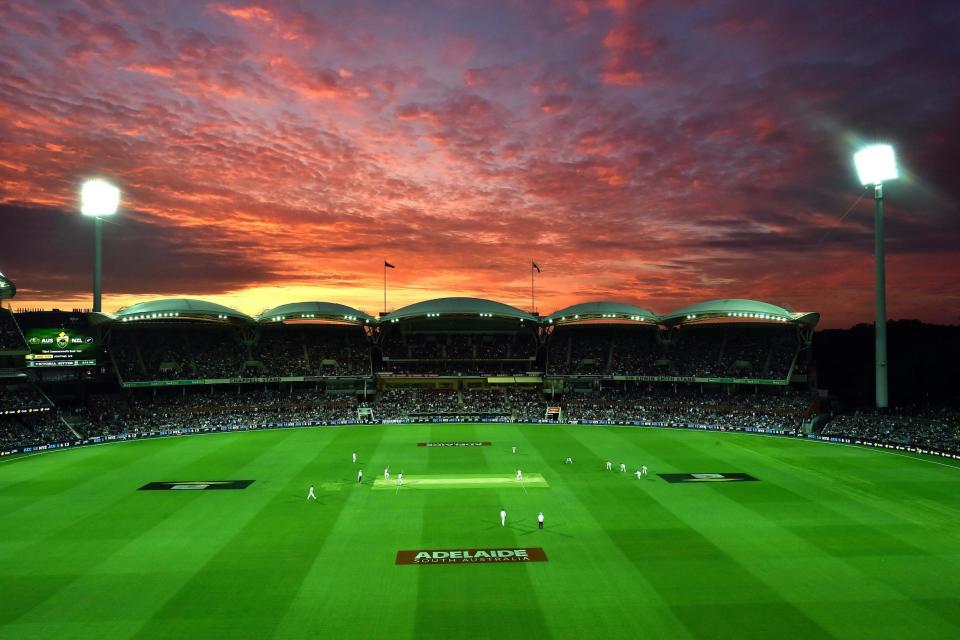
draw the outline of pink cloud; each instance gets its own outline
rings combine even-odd
[[[67,3],[61,11],[3,2],[0,89],[0,225],[16,234],[29,232],[31,216],[56,224],[74,220],[77,184],[88,174],[109,175],[124,188],[124,214],[107,246],[114,260],[110,295],[133,297],[163,293],[248,296],[264,306],[285,302],[293,289],[373,307],[384,255],[399,264],[391,297],[397,305],[437,294],[483,295],[526,306],[530,258],[545,267],[538,294],[541,310],[596,297],[628,299],[662,311],[708,297],[756,297],[823,312],[830,327],[870,317],[872,230],[868,199],[838,220],[859,193],[844,140],[855,135],[899,136],[910,176],[888,190],[891,314],[944,320],[956,298],[960,232],[955,216],[956,80],[933,60],[905,52],[895,74],[884,72],[894,52],[929,48],[948,61],[957,44],[914,15],[888,49],[876,50],[827,33],[815,36],[829,45],[830,61],[807,60],[787,22],[808,33],[814,23],[800,10],[756,12],[734,3],[714,13],[672,11],[665,3],[567,2],[551,7],[489,7],[492,29],[464,2],[437,11],[352,6],[323,14],[279,0],[194,6],[185,3],[146,14],[134,3],[121,3],[111,15],[92,3]],[[57,238],[49,250],[4,252],[1,266],[34,300],[68,300],[85,295],[86,245]],[[79,274],[55,285],[51,273]],[[857,22],[832,8],[839,25]],[[135,256],[126,243],[145,247]]]

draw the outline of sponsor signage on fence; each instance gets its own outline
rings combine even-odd
[[[461,442],[418,442],[416,446],[429,447],[466,447],[487,446],[491,446],[491,442],[485,441],[463,441]]]
[[[635,375],[637,376],[619,375],[615,375],[611,378],[618,381],[670,382],[716,383],[729,384],[772,385],[784,386],[788,384],[790,380],[784,379],[776,379],[730,378],[698,377],[659,376]]]
[[[249,377],[202,379],[157,380],[145,381],[122,381],[120,385],[124,388],[142,388],[176,386],[214,385],[235,384],[304,382],[325,381],[342,379],[338,376],[272,376],[268,377]],[[357,376],[352,376],[343,380],[355,380]]]
[[[543,548],[497,548],[495,549],[456,549],[434,550],[401,550],[397,552],[396,564],[475,564],[545,562],[547,558]]]

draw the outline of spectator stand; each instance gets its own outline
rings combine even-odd
[[[924,452],[933,452],[955,456],[960,455],[960,408],[936,406],[932,407],[910,407],[886,412],[866,411],[837,415],[823,427],[821,434],[823,438],[835,441],[839,439],[857,443],[866,443]]]
[[[0,307],[0,378],[11,377],[22,377],[25,366],[25,356],[30,352],[27,343],[14,315],[7,309]]]
[[[538,317],[506,304],[477,298],[444,298],[412,304],[387,314],[380,319],[376,340],[374,367],[378,379],[415,378],[427,379],[448,378],[458,379],[467,378],[481,379],[508,376],[542,376],[542,365],[540,361],[542,330]]]
[[[16,294],[16,287],[13,281],[0,272],[0,376],[14,376],[16,371],[24,368],[24,357],[29,351],[25,338],[11,311],[3,307],[3,301],[12,299]]]
[[[210,385],[318,381],[335,377],[350,382],[350,389],[363,385],[359,380],[371,377],[370,346],[373,318],[355,309],[331,303],[310,302],[285,305],[266,311],[255,319],[221,305],[198,300],[170,299],[142,303],[120,311],[108,333],[109,354],[121,386],[127,388],[187,385]]]
[[[362,311],[340,304],[325,302],[303,302],[282,305],[264,312],[257,317],[258,329],[255,339],[257,359],[253,362],[265,375],[285,377],[302,376],[326,378],[337,377],[372,378],[371,345],[375,331],[376,319]]]
[[[793,312],[777,305],[746,299],[724,299],[699,303],[660,317],[662,326],[671,332],[670,367],[673,374],[680,378],[692,378],[698,381],[719,381],[734,384],[775,384],[808,383],[806,373],[793,378],[797,362],[808,362],[815,327],[819,320],[819,313]]]
[[[232,379],[240,376],[253,323],[252,318],[228,307],[200,300],[186,299],[162,299],[132,305],[117,312],[114,323],[106,330],[107,349],[121,384],[147,386],[152,382],[174,383],[181,380]]]
[[[660,347],[657,316],[650,311],[633,305],[613,302],[589,302],[571,306],[551,314],[545,319],[547,336],[546,371],[549,376],[607,376],[616,373],[649,374],[655,372],[654,367]]]

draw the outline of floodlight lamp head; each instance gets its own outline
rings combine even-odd
[[[865,186],[882,184],[883,182],[897,178],[898,174],[893,146],[885,144],[878,144],[869,146],[861,150],[854,155],[855,164],[861,184]]]
[[[120,192],[117,187],[101,179],[94,179],[84,182],[81,191],[81,214],[98,217],[111,215],[115,214],[119,204]]]

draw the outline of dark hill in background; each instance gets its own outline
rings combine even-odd
[[[960,406],[960,326],[931,325],[915,320],[889,321],[888,330],[889,393],[891,407],[907,409],[912,406],[941,405]],[[816,333],[813,344],[819,387],[828,390],[839,398],[842,409],[868,408],[874,406],[874,325],[861,324],[845,330],[825,330]]]

